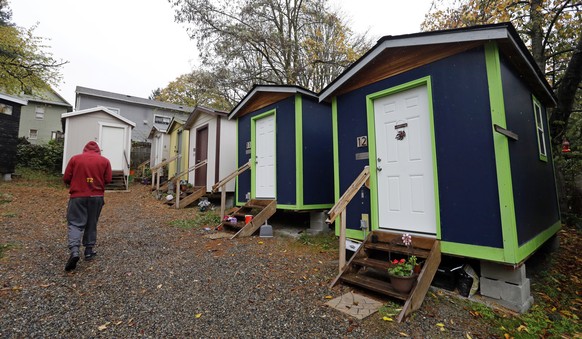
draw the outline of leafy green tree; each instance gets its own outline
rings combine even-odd
[[[50,52],[47,51],[48,46],[44,45],[44,39],[37,37],[33,34],[35,27],[28,29],[18,27],[10,22],[12,15],[6,0],[0,0],[0,88],[4,91],[10,94],[18,94],[22,92],[30,93],[34,89],[44,89],[51,85],[57,85],[61,79],[60,67],[67,62],[55,60]]]
[[[151,98],[155,100],[174,103],[193,107],[198,105],[223,110],[230,110],[234,104],[230,102],[228,98],[220,88],[214,75],[206,71],[201,71],[195,70],[190,73],[182,75],[177,78],[162,89],[158,89],[152,93]]]
[[[357,59],[371,45],[366,37],[357,35],[350,31],[340,15],[331,11],[326,0],[213,0],[169,0],[176,10],[176,20],[181,23],[188,23],[190,36],[196,40],[203,64],[208,66],[207,71],[216,76],[216,80],[231,102],[238,102],[253,84],[295,84],[317,91],[343,71],[349,64]]]

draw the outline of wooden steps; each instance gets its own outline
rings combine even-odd
[[[263,225],[276,211],[276,200],[262,200],[254,199],[256,200],[251,200],[242,206],[233,211],[227,216],[236,218],[238,222],[229,222],[223,221],[221,225],[222,226],[234,229],[238,232],[231,238],[250,236],[256,232],[262,224]],[[253,217],[250,223],[245,223],[245,219],[246,215],[252,215]]]
[[[405,302],[401,312],[398,317],[399,323],[409,315],[420,307],[441,261],[440,243],[437,239],[416,236],[412,236],[412,245],[407,248],[401,241],[402,234],[376,230],[369,235],[332,283],[332,288],[339,282],[356,286],[362,289],[389,296]],[[389,280],[387,270],[392,264],[390,260],[406,258],[414,254],[422,264],[422,268],[410,292],[405,294],[395,290]]]
[[[179,208],[185,208],[189,206],[193,203],[198,200],[206,194],[206,186],[193,186],[192,189],[181,193],[179,204]],[[176,208],[176,199],[174,196],[174,199],[163,202],[166,204]]]
[[[107,186],[106,184],[105,190],[110,191],[123,191],[127,190],[126,180],[127,180],[123,171],[112,171],[112,180]]]

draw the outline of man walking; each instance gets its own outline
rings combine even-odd
[[[97,235],[97,224],[104,202],[104,193],[105,187],[112,179],[112,172],[109,160],[101,155],[100,147],[95,141],[90,141],[85,146],[82,153],[74,156],[68,162],[63,179],[66,184],[70,186],[69,192],[70,196],[67,212],[68,234],[68,245],[70,256],[65,266],[65,271],[71,271],[75,269],[78,261],[81,242],[84,247],[84,260],[92,260],[96,254],[93,250]]]

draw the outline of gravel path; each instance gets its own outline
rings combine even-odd
[[[195,217],[196,209],[173,210],[153,199],[146,186],[134,185],[130,193],[108,193],[98,229],[97,259],[90,262],[80,261],[75,271],[66,274],[63,269],[67,258],[65,209],[68,195],[62,187],[39,188],[16,184],[0,184],[0,191],[9,196],[11,201],[0,205],[0,243],[14,244],[0,261],[0,338],[58,337],[108,337],[131,338],[137,337],[248,338],[290,338],[397,337],[403,334],[425,337],[464,337],[469,332],[473,338],[487,333],[455,299],[441,296],[428,299],[412,321],[402,324],[382,321],[377,314],[360,321],[325,306],[326,296],[339,296],[351,290],[343,285],[330,290],[328,284],[335,276],[337,269],[337,255],[301,245],[292,239],[279,237],[264,239],[258,237],[210,240],[202,236],[209,232],[202,229],[185,230],[168,225],[170,221]],[[446,323],[447,332],[443,332],[437,323]]]

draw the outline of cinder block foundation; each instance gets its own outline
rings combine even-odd
[[[481,261],[480,291],[482,296],[489,297],[497,300],[498,303],[512,310],[522,313],[526,312],[530,308],[533,303],[533,297],[531,296],[530,281],[526,276],[525,265],[515,268],[505,265],[489,262]]]
[[[327,217],[326,213],[322,211],[314,211],[310,212],[310,228],[306,231],[310,234],[317,234],[327,232],[329,231],[329,227],[327,223],[325,221]]]
[[[5,173],[7,174],[3,174],[3,180],[6,181],[10,181],[12,180],[12,176],[11,173]]]

